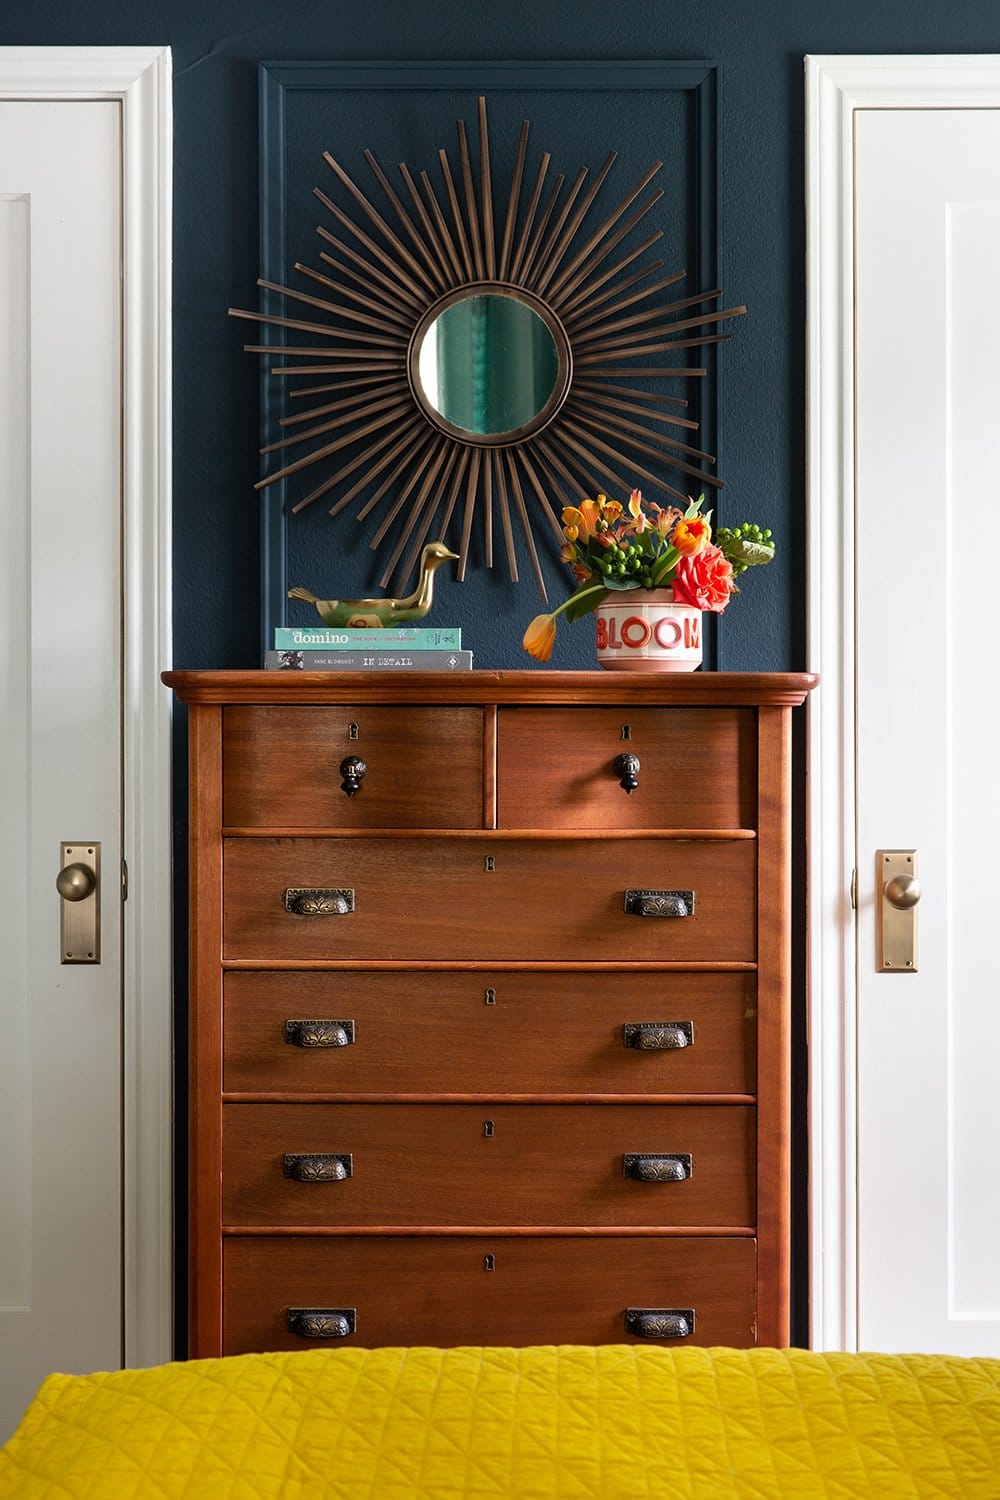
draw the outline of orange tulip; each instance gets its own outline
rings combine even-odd
[[[707,520],[700,516],[694,516],[689,519],[682,519],[678,521],[671,538],[672,544],[683,557],[691,557],[701,552],[711,540],[711,528]]]
[[[542,614],[534,618],[525,631],[522,643],[524,650],[534,658],[542,662],[547,662],[551,656],[556,635],[556,626],[554,616],[550,614]]]

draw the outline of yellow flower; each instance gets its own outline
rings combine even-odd
[[[643,509],[641,492],[635,488],[631,493],[628,505],[629,511],[635,522],[628,528],[636,534],[642,534],[647,527],[647,518]]]
[[[697,555],[711,541],[711,528],[707,520],[699,515],[687,519],[678,520],[672,536],[672,544],[681,555],[689,557]]]
[[[585,499],[580,503],[579,510],[581,519],[579,524],[580,536],[582,540],[587,541],[596,532],[597,524],[601,517],[601,510],[599,502],[589,499]]]
[[[522,643],[523,649],[540,662],[547,662],[551,657],[556,634],[556,626],[554,616],[550,614],[541,614],[530,623],[525,632]]]
[[[568,543],[575,543],[579,535],[579,529],[577,525],[565,525],[563,531]]]
[[[601,507],[601,518],[609,524],[612,524],[619,519],[623,512],[622,504],[617,501],[608,501],[605,499]]]

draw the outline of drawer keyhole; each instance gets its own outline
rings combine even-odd
[[[359,727],[357,723],[351,722],[348,727],[349,735],[349,740],[353,741],[357,741],[359,737]]]
[[[494,1121],[489,1119],[484,1121],[483,1130],[483,1136],[489,1138],[494,1136]]]
[[[493,1254],[486,1254],[484,1257],[484,1270],[487,1272],[493,1272],[495,1269],[495,1258]]]

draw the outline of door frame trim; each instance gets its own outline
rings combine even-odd
[[[172,169],[171,54],[167,47],[0,47],[0,98],[51,100],[97,99],[119,101],[122,121],[123,179],[123,815],[129,887],[124,909],[123,1156],[124,1357],[127,1365],[152,1365],[170,1359],[172,1348],[172,1022],[170,699],[158,676],[171,659],[171,208]]]
[[[857,947],[850,893],[852,872],[857,863],[855,733],[855,267],[854,114],[859,108],[1000,108],[1000,54],[926,56],[806,56],[807,438],[807,614],[809,670],[820,674],[823,683],[808,705],[810,883],[809,888],[809,1080],[810,1342],[813,1349],[858,1349],[857,1138]]]

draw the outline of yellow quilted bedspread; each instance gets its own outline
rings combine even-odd
[[[798,1351],[565,1346],[554,1348],[320,1350],[175,1364],[150,1370],[48,1378],[0,1459],[0,1500],[314,1500],[674,1500],[851,1500],[858,1496],[883,1500],[997,1500],[1000,1495],[1000,1360],[916,1356],[818,1355]]]

